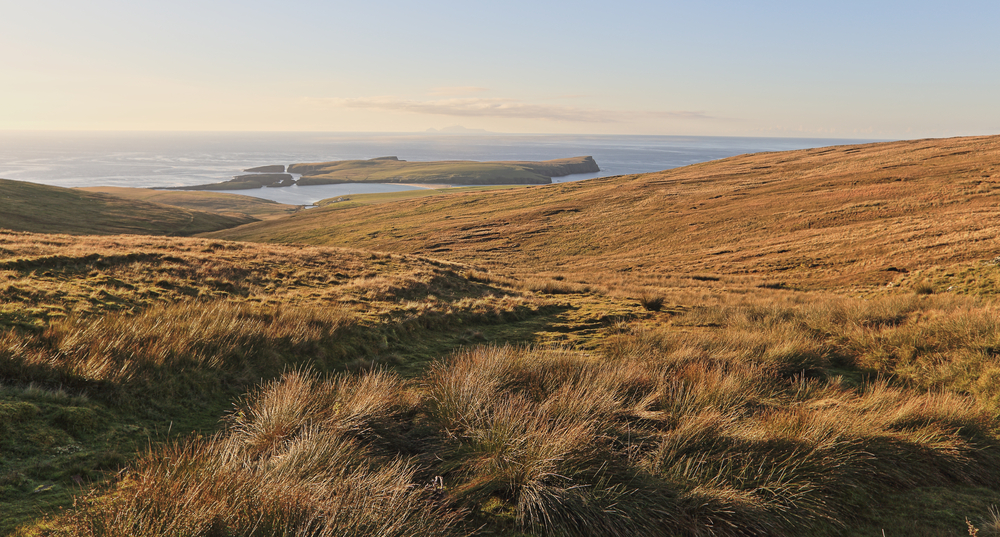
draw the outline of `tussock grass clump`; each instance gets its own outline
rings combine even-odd
[[[613,355],[663,352],[683,361],[693,356],[714,357],[722,361],[771,363],[787,377],[803,371],[817,373],[834,366],[894,378],[915,388],[945,390],[975,396],[982,402],[1000,403],[992,382],[1000,371],[993,358],[1000,343],[1000,314],[995,303],[974,298],[942,294],[927,296],[902,294],[867,300],[831,297],[820,299],[801,297],[730,297],[717,304],[687,309],[671,320],[684,330],[628,330],[607,340],[604,347]]]
[[[485,524],[491,531],[557,535],[800,535],[807,528],[849,527],[864,516],[879,495],[918,487],[987,486],[1000,477],[1000,464],[989,413],[972,398],[955,393],[915,391],[878,379],[854,387],[840,377],[820,378],[791,373],[755,352],[743,360],[724,360],[696,349],[692,340],[670,348],[648,333],[645,345],[612,347],[602,356],[518,347],[477,347],[434,365],[424,376],[407,382],[385,371],[323,379],[307,373],[293,372],[244,398],[230,416],[224,434],[156,450],[140,460],[116,487],[83,503],[68,519],[74,534],[173,534],[224,531],[232,533],[313,531],[318,535],[367,531],[377,534],[469,534]]]
[[[562,278],[554,279],[527,278],[522,284],[523,288],[530,291],[546,294],[584,294],[592,291],[592,287],[588,285],[566,281]]]
[[[324,383],[307,374],[293,373],[256,391],[232,418],[228,433],[205,439],[190,440],[153,451],[136,462],[109,497],[90,497],[65,521],[70,534],[108,536],[265,535],[368,536],[453,535],[458,514],[440,505],[434,488],[415,485],[416,467],[400,457],[381,457],[363,443],[366,430],[392,413],[395,390],[382,391],[398,381],[383,373],[374,373],[360,380],[340,378]]]
[[[0,407],[11,401],[19,411],[0,420],[0,535],[41,513],[68,506],[74,491],[105,480],[149,441],[155,444],[195,430],[210,435],[227,403],[263,379],[273,379],[284,370],[308,364],[319,371],[368,370],[390,363],[409,375],[461,343],[451,330],[472,334],[475,342],[494,338],[502,323],[528,321],[545,314],[549,301],[500,282],[482,283],[461,275],[470,267],[426,258],[339,249],[258,245],[196,239],[127,236],[89,237],[0,232],[0,378],[11,390],[0,389]],[[26,386],[90,397],[87,404],[64,401],[39,404]],[[37,406],[35,415],[26,415],[20,402]]]
[[[151,394],[182,398],[227,387],[240,390],[262,378],[273,378],[287,365],[310,363],[325,371],[351,361],[374,363],[412,332],[434,330],[465,323],[494,323],[536,315],[546,302],[513,289],[495,287],[465,278],[456,271],[465,267],[431,260],[347,250],[253,245],[202,240],[147,237],[75,237],[0,232],[5,254],[0,263],[0,375],[23,384],[35,382],[118,396],[123,386],[142,387],[144,400]]]
[[[929,295],[934,293],[935,289],[933,285],[926,282],[922,282],[914,285],[913,290],[915,294],[920,295]]]
[[[291,352],[315,357],[325,352],[336,355],[336,333],[356,322],[355,314],[339,306],[325,308],[296,306],[274,309],[251,303],[224,301],[187,302],[155,306],[137,315],[113,314],[97,318],[71,317],[54,321],[38,336],[27,336],[13,332],[0,333],[0,369],[6,378],[99,389],[94,394],[107,396],[109,388],[133,386],[149,392],[174,395],[206,389],[206,377],[197,372],[217,371],[216,377],[246,384],[263,375],[280,371],[291,359],[282,355]]]
[[[987,515],[982,521],[978,528],[966,519],[970,535],[983,535],[983,537],[994,537],[1000,534],[1000,510],[995,504],[989,508]]]
[[[647,311],[657,312],[661,310],[665,301],[665,297],[659,295],[643,294],[639,300],[640,305]]]

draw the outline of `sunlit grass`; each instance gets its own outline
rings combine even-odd
[[[180,531],[162,525],[190,519],[185,528],[218,526],[217,531],[244,533],[250,520],[265,520],[287,530],[311,523],[317,528],[376,528],[393,520],[402,525],[435,522],[465,535],[480,523],[540,535],[701,535],[800,535],[804,528],[851,527],[883,493],[926,487],[989,486],[1000,474],[990,404],[952,391],[925,392],[874,379],[853,386],[836,376],[825,378],[783,373],[791,367],[765,359],[738,339],[731,348],[738,362],[703,356],[678,360],[677,350],[657,346],[626,351],[612,346],[601,358],[574,352],[505,347],[474,348],[437,364],[423,377],[408,382],[386,372],[328,379],[292,372],[252,394],[232,413],[227,432],[204,443],[157,450],[137,462],[125,480],[63,521],[71,533],[119,534],[125,527],[139,535]],[[381,498],[396,498],[394,491],[409,491],[401,504],[377,505]],[[365,491],[357,497],[343,497],[344,479],[353,483],[345,489]],[[286,519],[291,495],[301,507]],[[287,506],[261,498],[288,498]],[[381,474],[364,470],[378,461]],[[354,518],[338,514],[347,508]]]
[[[0,233],[0,498],[10,513],[0,531],[24,522],[23,535],[613,535],[959,535],[995,532],[1000,476],[1000,327],[991,223],[996,137],[899,143],[744,156],[657,174],[531,189],[424,197],[355,209],[315,209],[279,223],[247,226],[236,235],[268,240],[377,246],[381,252],[148,237],[81,237]]]

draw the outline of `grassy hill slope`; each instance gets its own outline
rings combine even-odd
[[[86,192],[107,194],[130,200],[150,202],[192,210],[241,218],[266,219],[291,214],[299,210],[298,206],[283,204],[269,200],[244,195],[208,192],[167,191],[138,188],[113,187],[88,187],[76,189]]]
[[[628,287],[604,290],[559,279],[540,285],[430,258],[352,250],[159,237],[93,237],[0,233],[0,482],[1,534],[27,523],[18,535],[125,535],[250,534],[263,523],[272,532],[323,528],[323,534],[366,533],[374,522],[407,535],[704,535],[856,535],[890,527],[908,535],[966,535],[965,517],[991,529],[990,505],[1000,503],[1000,443],[997,432],[1000,369],[993,354],[1000,336],[995,302],[949,295],[894,294],[870,300],[759,287],[753,278],[691,279],[656,288],[663,309],[648,312]],[[341,372],[334,379],[301,372]]]
[[[198,432],[213,433],[234,400],[257,383],[296,367],[328,372],[390,367],[403,374],[415,374],[428,362],[463,345],[493,341],[534,341],[533,333],[564,309],[551,300],[500,284],[475,281],[463,274],[469,267],[418,258],[353,250],[237,244],[199,239],[127,236],[97,237],[0,232],[0,515],[0,536],[27,521],[71,504],[74,496],[112,476],[147,447]]]
[[[102,193],[89,192],[25,182],[0,179],[0,228],[41,233],[173,235],[190,235],[232,227],[256,220],[246,216],[228,216],[184,209],[145,201],[129,200]]]
[[[163,237],[89,237],[0,232],[0,523],[0,531],[22,536],[308,535],[705,536],[994,535],[1000,533],[1000,302],[1000,273],[992,224],[997,137],[906,142],[745,156],[667,172],[548,187],[351,200],[236,229],[232,235],[284,241],[369,245],[369,250]]]
[[[673,274],[754,275],[792,284],[806,281],[825,286],[886,283],[905,270],[939,263],[992,258],[1000,248],[1000,207],[996,193],[1000,187],[1000,136],[866,144],[739,156],[662,172],[534,187],[519,190],[435,197],[353,209],[330,206],[271,222],[252,224],[211,234],[229,239],[353,246],[424,254],[508,269],[585,274]]]

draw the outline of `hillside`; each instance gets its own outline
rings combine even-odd
[[[119,198],[156,203],[185,209],[241,218],[265,219],[292,214],[301,208],[297,206],[278,203],[273,201],[244,195],[209,192],[166,191],[141,188],[111,187],[88,187],[76,189],[86,192],[109,194]]]
[[[867,144],[739,156],[662,172],[527,188],[519,190],[434,197],[359,208],[325,207],[273,222],[252,224],[212,234],[216,237],[243,240],[355,246],[429,255],[509,270],[600,275],[612,274],[751,275],[792,285],[807,284],[825,287],[883,284],[912,269],[942,263],[992,259],[1000,248],[997,191],[1000,186],[1000,136]]]
[[[874,144],[744,156],[665,172],[548,186],[361,196],[215,234],[272,242],[234,242],[217,238],[86,236],[0,232],[0,519],[0,534],[37,537],[265,535],[507,537],[899,535],[920,536],[1000,535],[1000,271],[994,227],[999,137]],[[306,243],[363,245],[366,249],[313,246]]]
[[[283,173],[255,173],[235,176],[231,179],[223,182],[207,184],[175,187],[161,187],[165,190],[248,190],[257,189],[265,187],[274,188],[291,186],[297,183],[293,179],[292,175]]]
[[[152,237],[82,237],[0,232],[0,503],[0,534],[26,524],[16,535],[162,535],[249,534],[262,523],[274,531],[322,527],[320,535],[367,534],[376,522],[400,535],[662,535],[801,535],[868,535],[888,526],[908,535],[964,535],[964,516],[989,529],[990,505],[1000,503],[1000,442],[996,434],[999,366],[991,353],[1000,339],[996,303],[949,295],[900,294],[867,300],[759,287],[760,280],[723,278],[662,281],[656,288],[590,287],[565,279],[514,280],[470,266],[420,257],[351,250]]]
[[[563,310],[554,301],[502,285],[476,281],[469,267],[418,258],[352,250],[239,244],[199,239],[125,236],[99,237],[0,232],[0,514],[0,536],[44,512],[71,505],[75,494],[110,477],[152,443],[183,438],[193,431],[214,432],[234,400],[263,379],[275,378],[292,367],[331,372],[387,367],[403,373],[421,371],[429,361],[464,345],[494,341],[534,341],[534,334]]]
[[[0,179],[0,228],[12,230],[42,233],[98,234],[189,235],[232,227],[256,220],[247,216],[226,216],[137,200],[130,200],[101,193],[83,191],[18,181]]]

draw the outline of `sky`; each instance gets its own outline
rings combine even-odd
[[[91,0],[0,0],[0,130],[103,130],[416,132],[453,126],[509,133],[544,133],[772,136],[895,139],[1000,133],[1000,2],[990,1],[670,1],[421,1]]]

